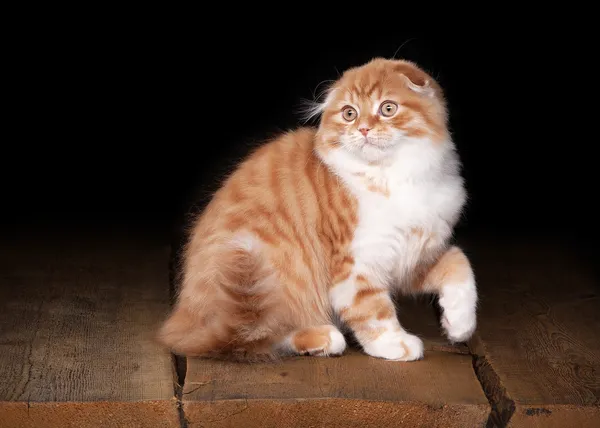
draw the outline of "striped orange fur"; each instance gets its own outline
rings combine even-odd
[[[177,354],[238,359],[273,358],[287,354],[332,355],[342,354],[347,344],[341,330],[354,334],[367,353],[378,357],[401,360],[419,359],[422,355],[421,340],[405,332],[398,322],[389,292],[396,286],[407,292],[437,292],[442,296],[445,284],[470,291],[470,265],[459,249],[447,249],[447,241],[464,202],[464,193],[457,170],[458,164],[446,126],[447,115],[443,95],[438,84],[419,67],[406,61],[377,59],[348,71],[330,88],[326,100],[312,111],[322,116],[318,128],[303,127],[269,141],[246,158],[225,181],[193,225],[185,250],[181,284],[175,307],[158,334],[162,343]],[[438,168],[450,171],[450,184],[435,188],[412,189],[405,184],[429,175],[439,180]],[[443,196],[429,207],[425,195],[432,190]],[[448,306],[448,336],[454,337],[452,309]],[[414,167],[413,162],[432,162],[430,173]],[[451,189],[453,201],[443,207],[446,188]],[[417,209],[413,206],[415,194],[423,199]],[[433,222],[429,217],[437,215],[443,220]],[[472,334],[472,325],[460,340]],[[402,162],[410,162],[411,168],[404,168]],[[430,282],[424,280],[431,269]],[[403,211],[403,203],[412,208]]]

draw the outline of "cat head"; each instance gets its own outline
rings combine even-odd
[[[415,64],[408,61],[377,58],[362,66],[349,69],[336,81],[330,87],[323,102],[314,104],[309,112],[308,117],[320,115],[320,121],[317,144],[320,150],[340,149],[347,150],[368,161],[376,161],[387,156],[400,145],[425,141],[432,142],[443,142],[447,136],[447,117],[446,104],[441,87],[431,76]]]

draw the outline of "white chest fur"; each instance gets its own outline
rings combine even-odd
[[[358,223],[351,246],[356,269],[387,283],[412,271],[418,263],[434,255],[447,244],[465,201],[463,181],[458,172],[458,160],[452,150],[433,146],[428,142],[421,144],[416,143],[400,148],[386,166],[370,166],[362,162],[353,161],[342,154],[339,158],[329,159],[338,174],[358,200]]]

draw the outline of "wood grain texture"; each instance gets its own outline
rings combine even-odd
[[[596,415],[600,421],[600,298],[596,274],[570,250],[549,242],[516,244],[495,240],[493,245],[482,246],[475,243],[466,246],[476,270],[481,295],[480,320],[476,336],[471,345],[475,354],[484,356],[499,378],[499,388],[503,388],[508,399],[514,401],[514,412],[510,426],[600,426],[591,422],[590,415]]]
[[[6,402],[0,403],[0,427],[5,428],[51,428],[55,427],[66,428],[121,428],[125,427],[146,428],[180,428],[180,423],[174,410],[175,400],[171,400],[153,401],[108,402],[104,401],[81,402],[43,403]]]
[[[96,424],[98,420],[126,421],[130,414],[146,415],[141,426],[165,426],[166,422],[178,424],[174,395],[171,356],[155,344],[153,337],[156,325],[168,310],[168,248],[152,242],[102,239],[89,239],[2,244],[0,251],[0,426],[65,426],[63,418],[82,408],[75,421],[81,421],[87,417]]]
[[[508,427],[513,428],[563,428],[567,427],[588,428],[600,428],[600,408],[596,406],[586,406],[561,404],[555,405],[531,406],[521,406],[520,404],[511,419]]]
[[[324,400],[237,400],[216,402],[196,403],[186,406],[186,415],[189,421],[189,427],[216,428],[268,428],[272,427],[301,428],[364,428],[429,427],[433,428],[472,427],[484,427],[488,409],[480,406],[464,405],[454,405],[435,408],[422,403],[388,402],[373,400],[348,400],[335,398]]]
[[[369,357],[352,349],[343,356],[338,358],[296,357],[282,362],[249,365],[188,358],[188,369],[183,394],[184,409],[191,426],[233,426],[243,420],[250,426],[276,427],[335,426],[414,426],[414,421],[421,420],[434,426],[482,426],[489,414],[489,405],[473,372],[471,357],[460,353],[428,352],[424,361],[409,363],[393,362]],[[235,415],[244,411],[243,417]]]

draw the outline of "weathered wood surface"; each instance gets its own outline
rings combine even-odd
[[[464,354],[462,347],[450,346],[439,333],[439,326],[431,305],[425,300],[402,300],[399,305],[402,309],[400,318],[409,331],[422,337],[425,343],[425,360],[408,363],[386,361],[369,357],[355,349],[349,349],[343,356],[335,358],[297,357],[278,363],[265,363],[248,365],[189,358],[183,394],[184,411],[190,427],[377,427],[427,426],[434,427],[470,427],[483,426],[488,417],[490,406],[474,373],[471,356]]]
[[[495,239],[484,246],[482,237],[475,242],[462,242],[477,274],[481,297],[478,332],[470,345],[483,389],[473,369],[473,359],[464,346],[450,345],[440,333],[439,323],[429,298],[399,300],[399,318],[407,330],[425,339],[425,360],[404,364],[374,359],[352,349],[340,358],[295,357],[279,364],[248,365],[189,359],[182,406],[190,427],[314,427],[485,426],[491,408],[498,427],[506,417],[512,427],[600,427],[600,299],[598,271],[582,262],[572,251],[546,243],[517,245]],[[96,237],[20,244],[0,239],[0,427],[67,427],[180,426],[173,389],[174,376],[170,355],[153,342],[154,330],[168,310],[168,248],[150,240],[122,237],[118,239]],[[496,409],[489,406],[483,387],[496,404]]]
[[[510,427],[600,427],[600,283],[593,267],[583,261],[574,250],[549,242],[515,244],[496,240],[485,246],[478,244],[465,245],[475,267],[481,292],[480,319],[476,338],[471,343],[474,353],[484,358],[497,375],[497,384],[490,383],[491,392],[504,397],[505,417],[514,412],[510,420]]]
[[[173,383],[172,362],[169,354],[155,344],[153,338],[156,324],[168,309],[168,248],[153,242],[91,238],[82,238],[78,240],[19,242],[2,241],[0,249],[0,427],[10,427],[165,426],[179,426]]]

